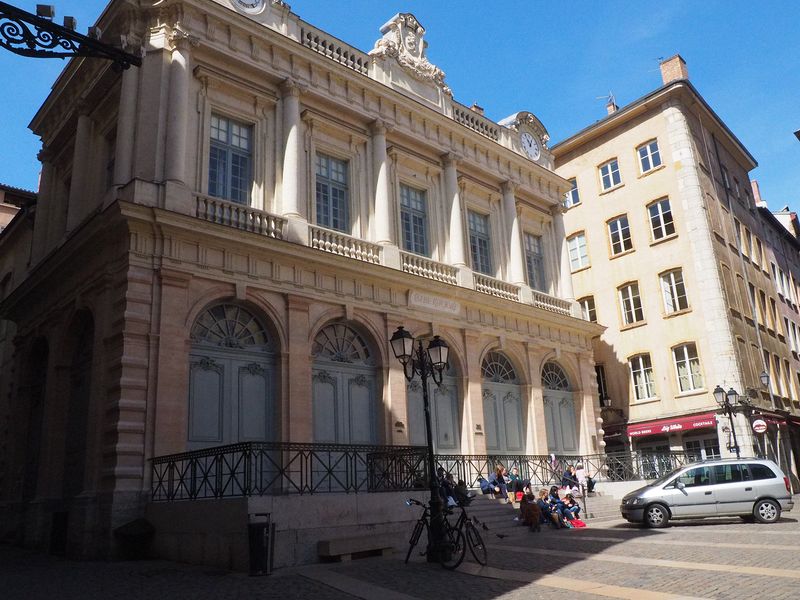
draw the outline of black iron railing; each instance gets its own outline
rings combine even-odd
[[[152,501],[163,501],[290,494],[353,493],[397,491],[427,488],[428,481],[425,447],[248,442],[159,457],[152,459]],[[436,455],[437,465],[471,488],[479,488],[481,478],[487,479],[499,464],[510,470],[516,466],[522,479],[530,480],[534,488],[558,485],[567,466],[582,464],[587,474],[596,481],[652,480],[697,458],[683,453],[624,452],[608,454],[556,456],[548,455],[495,454],[475,455]]]

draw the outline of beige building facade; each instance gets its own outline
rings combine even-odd
[[[800,406],[796,387],[786,382],[787,371],[794,375],[797,355],[787,343],[779,314],[797,319],[794,284],[785,265],[786,290],[778,295],[768,256],[779,234],[764,229],[751,192],[748,173],[756,166],[755,160],[691,85],[684,60],[678,55],[661,63],[663,86],[621,109],[610,103],[607,117],[553,147],[557,172],[570,182],[565,220],[575,295],[586,317],[608,328],[593,342],[608,448],[685,452],[696,457],[728,456],[735,448],[733,432],[744,455],[767,449],[771,456],[780,456],[783,467],[796,473],[787,431]],[[752,433],[747,408],[736,413],[733,431],[712,395],[717,386],[735,390],[753,404],[755,412],[769,414],[770,432],[762,437]],[[760,384],[760,373],[770,373],[770,388]]]
[[[420,385],[407,382],[388,342],[399,325],[423,340],[439,334],[451,349],[442,387],[431,388],[434,446],[440,454],[481,456],[594,454],[603,451],[591,341],[602,328],[581,318],[574,301],[560,202],[568,184],[555,173],[546,129],[533,114],[521,111],[497,124],[454,100],[442,71],[427,59],[425,30],[412,14],[397,14],[385,24],[372,52],[361,52],[302,20],[283,2],[113,0],[97,22],[109,39],[122,37],[129,52],[143,52],[143,66],[116,73],[103,61],[71,60],[30,126],[42,139],[42,180],[28,255],[22,234],[5,239],[24,260],[3,266],[15,284],[5,288],[0,311],[12,330],[14,375],[3,379],[5,437],[10,456],[0,478],[7,525],[27,544],[84,556],[110,551],[113,528],[143,514],[154,491],[151,458],[196,450],[210,457],[219,446],[248,442],[368,448],[424,444],[424,415]],[[386,510],[373,508],[363,524],[380,524]],[[303,524],[278,521],[279,536]],[[234,536],[246,535],[246,512]]]

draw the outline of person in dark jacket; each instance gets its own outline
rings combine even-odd
[[[547,489],[541,489],[536,502],[540,509],[543,522],[548,522],[556,528],[562,528],[560,515],[554,505],[549,501],[550,497]]]
[[[560,487],[570,489],[578,487],[578,482],[573,469],[572,465],[568,465],[563,473]]]

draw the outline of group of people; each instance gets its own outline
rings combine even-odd
[[[562,489],[569,489],[573,495],[580,495],[584,489],[588,493],[593,493],[595,482],[586,472],[582,464],[578,463],[577,465],[567,465],[562,476],[561,485]]]
[[[439,484],[439,493],[445,506],[467,505],[475,494],[469,491],[464,480],[459,480],[457,484],[452,473],[446,473],[443,467],[437,468],[437,477]]]
[[[553,486],[549,489],[543,488],[535,496],[529,485],[525,490],[520,505],[520,520],[533,531],[539,531],[541,524],[548,523],[557,529],[585,526],[579,518],[581,508],[572,493],[567,493],[562,499],[560,495],[558,486]]]

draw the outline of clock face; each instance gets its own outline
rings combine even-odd
[[[233,4],[242,11],[249,14],[256,14],[261,12],[264,8],[265,4],[265,0],[233,0]]]
[[[533,160],[537,160],[541,156],[541,151],[538,143],[535,137],[531,134],[527,132],[522,133],[520,140],[523,150],[528,157]]]

